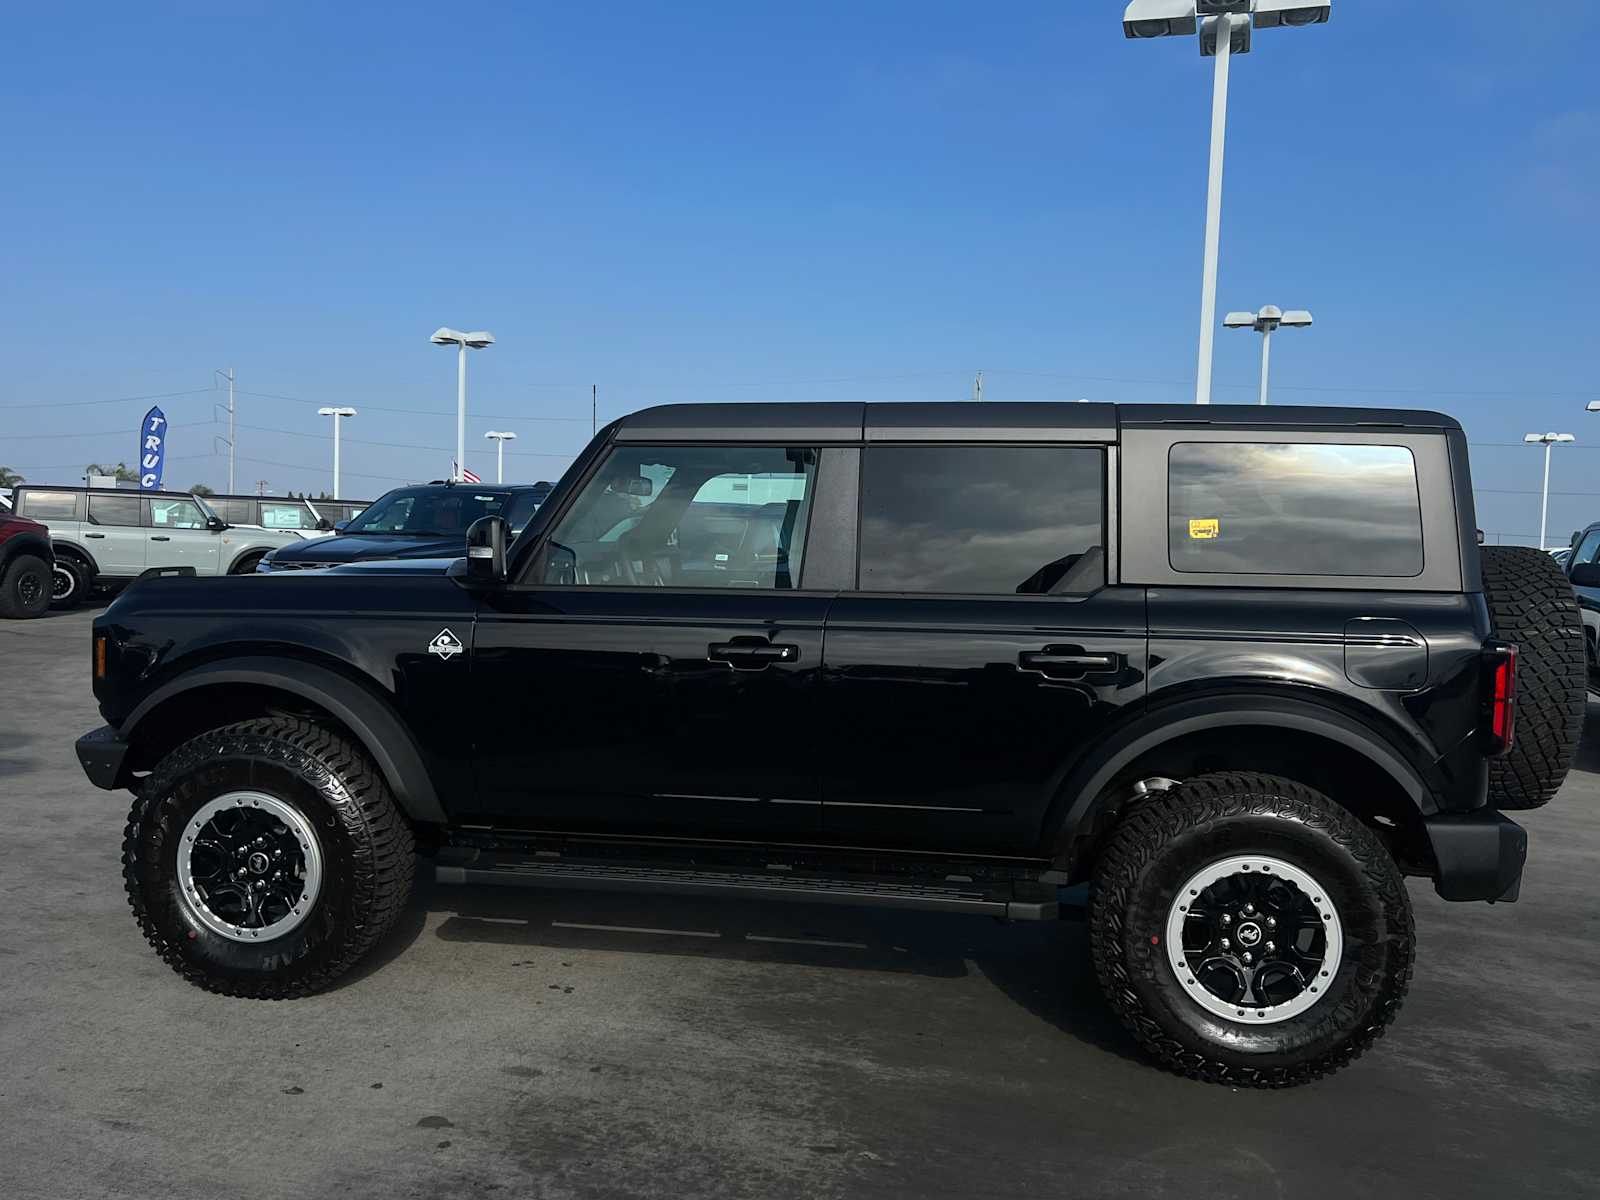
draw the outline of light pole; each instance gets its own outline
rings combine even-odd
[[[515,440],[517,436],[516,432],[490,431],[484,435],[486,439],[494,439],[497,443],[497,483],[503,483],[503,467],[504,445],[507,440]]]
[[[1546,550],[1545,539],[1548,505],[1550,462],[1550,454],[1554,445],[1575,442],[1575,436],[1569,433],[1526,433],[1524,440],[1527,444],[1544,444],[1544,461],[1539,542],[1540,551]]]
[[[1196,404],[1210,404],[1220,229],[1221,198],[1230,56],[1251,51],[1251,28],[1296,27],[1328,21],[1332,2],[1315,3],[1308,0],[1134,0],[1126,7],[1123,25],[1126,37],[1140,39],[1193,35],[1199,29],[1201,55],[1215,57],[1212,104],[1205,238],[1196,391]]]
[[[1259,404],[1265,406],[1268,402],[1271,336],[1280,326],[1294,328],[1310,327],[1313,322],[1312,314],[1305,310],[1282,311],[1275,306],[1269,305],[1262,307],[1256,315],[1246,312],[1231,312],[1224,318],[1224,326],[1230,328],[1250,328],[1262,334],[1262,353]]]
[[[322,407],[318,411],[318,415],[333,418],[333,446],[334,450],[333,469],[333,499],[339,499],[341,494],[341,419],[357,415],[357,410],[352,407]]]
[[[456,345],[458,349],[458,406],[456,467],[454,477],[457,481],[461,481],[466,467],[465,454],[466,398],[466,353],[468,348],[481,349],[493,344],[495,340],[490,332],[480,331],[464,333],[447,327],[441,327],[431,335],[430,341],[439,345]]]

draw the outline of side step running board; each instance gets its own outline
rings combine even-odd
[[[520,858],[502,859],[484,855],[467,864],[441,863],[435,867],[435,879],[442,884],[485,884],[682,894],[768,900],[792,899],[797,901],[981,914],[1018,920],[1055,920],[1059,914],[1055,887],[1024,882],[992,885],[933,881],[912,883],[867,877],[836,878],[726,870],[706,870]]]

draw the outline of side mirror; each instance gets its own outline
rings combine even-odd
[[[1600,588],[1600,563],[1585,563],[1576,565],[1571,568],[1569,579],[1573,587]]]
[[[468,529],[466,538],[467,546],[466,578],[469,583],[479,586],[496,586],[503,583],[506,577],[506,549],[509,527],[505,520],[497,516],[479,518]]]
[[[653,492],[653,482],[649,478],[643,477],[631,478],[627,481],[625,491],[629,496],[645,498],[650,497]]]
[[[214,532],[220,532],[228,528],[227,524],[218,517],[213,516],[207,518],[206,525],[208,529]]]
[[[339,533],[343,533],[346,529],[350,522],[347,519],[333,524],[331,527],[334,532]]]
[[[315,528],[320,532],[330,532],[335,529],[335,525],[324,517],[317,520]]]

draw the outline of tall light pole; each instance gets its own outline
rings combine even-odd
[[[1546,549],[1546,529],[1548,506],[1550,463],[1550,454],[1554,445],[1575,442],[1575,436],[1569,433],[1526,433],[1524,440],[1527,444],[1544,444],[1544,461],[1539,544],[1540,551]]]
[[[1308,0],[1134,0],[1126,7],[1124,21],[1125,37],[1140,39],[1193,35],[1199,29],[1201,55],[1215,57],[1213,87],[1205,237],[1196,390],[1196,404],[1210,404],[1216,303],[1216,285],[1220,239],[1220,222],[1230,56],[1250,52],[1252,24],[1255,28],[1294,27],[1327,22],[1332,2],[1315,3]]]
[[[1259,404],[1265,406],[1268,402],[1271,336],[1280,326],[1292,328],[1310,327],[1313,322],[1312,314],[1305,310],[1282,311],[1275,306],[1269,305],[1262,307],[1256,315],[1246,312],[1231,312],[1224,318],[1224,326],[1230,328],[1250,328],[1262,334],[1262,351]]]
[[[214,371],[214,376],[219,376],[226,379],[228,386],[228,401],[227,405],[228,421],[228,435],[226,441],[228,448],[228,477],[227,494],[233,494],[235,486],[235,400],[234,392],[235,378],[234,369],[230,367],[225,371],[218,369]],[[215,415],[215,404],[212,409]]]
[[[503,483],[503,467],[504,445],[506,441],[516,439],[518,435],[514,432],[500,431],[489,431],[484,435],[486,439],[496,440],[497,446],[497,472],[496,483]]]
[[[341,497],[341,419],[357,415],[357,410],[352,407],[323,407],[318,409],[318,415],[333,418],[333,500]]]
[[[439,345],[456,345],[458,349],[458,406],[456,467],[454,477],[458,481],[462,480],[466,468],[465,451],[466,404],[466,353],[468,349],[482,349],[494,343],[494,337],[487,331],[463,332],[442,326],[431,335],[430,341]]]

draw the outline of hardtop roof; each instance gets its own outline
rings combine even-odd
[[[795,443],[853,441],[962,441],[1000,437],[1010,441],[1115,441],[1119,428],[1160,426],[1215,427],[1261,430],[1350,429],[1354,431],[1389,428],[1457,432],[1461,427],[1453,417],[1427,410],[1274,405],[1150,405],[1068,402],[907,402],[901,403],[785,402],[781,403],[693,403],[656,406],[627,415],[613,424],[613,438],[620,442],[744,440],[754,438]]]

